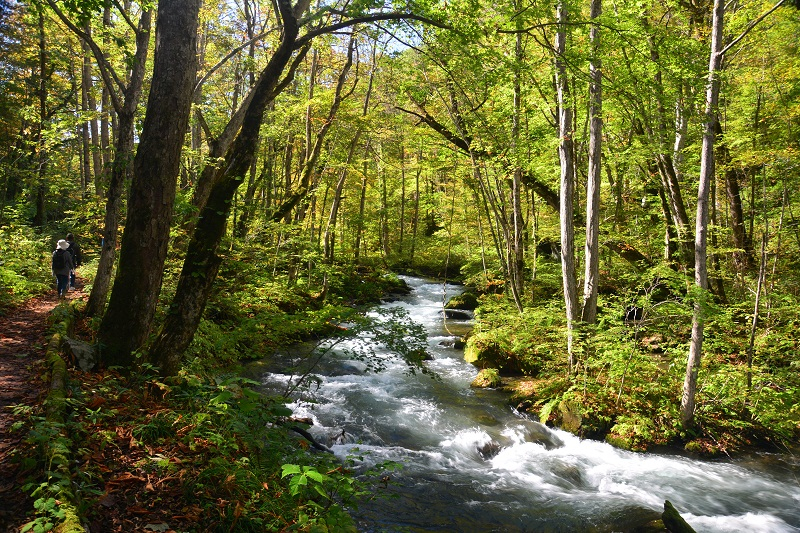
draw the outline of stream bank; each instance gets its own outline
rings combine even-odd
[[[545,426],[507,405],[507,394],[496,390],[477,390],[469,387],[478,369],[464,362],[462,351],[449,346],[454,337],[463,335],[471,326],[467,321],[443,320],[442,303],[461,288],[407,276],[412,294],[382,305],[403,308],[426,329],[431,360],[428,365],[440,378],[408,373],[405,363],[391,363],[381,373],[367,372],[362,361],[351,359],[346,352],[334,350],[318,369],[315,393],[289,405],[296,416],[314,420],[310,431],[316,439],[328,445],[342,461],[353,461],[358,472],[390,460],[403,466],[391,479],[392,500],[371,500],[352,510],[362,531],[554,531],[638,531],[660,518],[665,500],[670,500],[695,530],[714,532],[794,532],[800,529],[800,489],[796,481],[800,468],[794,457],[769,454],[737,461],[703,461],[672,455],[634,453]],[[287,352],[274,366],[260,371],[265,390],[281,389],[291,377],[280,370],[293,356]]]

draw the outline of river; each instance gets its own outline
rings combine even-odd
[[[633,453],[544,426],[507,406],[505,394],[490,390],[474,390],[468,387],[478,370],[463,361],[461,350],[442,346],[470,329],[469,321],[443,320],[442,301],[459,292],[459,287],[406,276],[413,293],[383,307],[400,306],[426,328],[432,361],[426,363],[442,378],[438,381],[422,374],[410,375],[404,363],[396,362],[380,373],[364,373],[362,363],[332,355],[323,367],[316,403],[298,402],[291,405],[297,416],[313,418],[311,432],[319,441],[329,444],[339,458],[357,455],[363,467],[385,460],[399,461],[404,467],[392,475],[394,499],[373,499],[354,511],[361,532],[589,532],[634,531],[660,516],[665,499],[671,501],[690,525],[700,532],[782,533],[800,531],[800,459],[791,455],[764,454],[730,461],[701,461],[678,455]],[[290,378],[277,372],[265,372],[261,378],[267,387],[277,387]]]

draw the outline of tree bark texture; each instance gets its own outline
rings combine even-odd
[[[512,131],[512,138],[515,164],[512,175],[511,185],[512,229],[509,241],[507,254],[512,295],[518,311],[522,314],[523,308],[522,296],[524,292],[524,243],[525,223],[522,206],[522,179],[520,135],[522,111],[521,71],[523,59],[522,33],[516,33],[515,46],[514,85]],[[521,22],[517,22],[517,29],[521,28]]]
[[[167,375],[174,374],[180,368],[181,356],[190,343],[199,324],[221,261],[216,252],[223,236],[233,196],[251,166],[254,157],[264,113],[273,96],[279,77],[290,60],[299,30],[296,17],[288,0],[277,0],[283,22],[283,33],[281,43],[260,75],[244,112],[241,128],[226,154],[224,163],[218,167],[209,195],[190,241],[176,292],[164,323],[147,357]]]
[[[699,291],[694,305],[691,340],[683,388],[681,404],[681,420],[686,425],[691,425],[694,420],[696,394],[698,373],[701,362],[705,323],[703,297],[708,285],[707,260],[707,239],[709,216],[709,197],[711,185],[715,172],[714,148],[716,116],[720,89],[719,73],[722,68],[722,40],[725,6],[724,0],[715,0],[713,10],[711,44],[705,108],[705,123],[702,144],[700,177],[699,181],[695,235],[695,284]]]
[[[575,258],[573,207],[574,188],[573,109],[570,99],[569,86],[564,55],[566,48],[566,25],[568,18],[565,3],[560,1],[557,7],[557,20],[559,27],[555,42],[556,50],[556,79],[558,104],[559,128],[560,190],[561,263],[562,267],[562,280],[567,323],[568,347],[570,368],[574,367],[576,362],[573,348],[574,330],[579,319]]]
[[[593,56],[590,62],[590,118],[589,162],[586,195],[586,232],[584,288],[582,312],[582,321],[591,324],[596,323],[599,274],[599,226],[602,138],[602,82],[601,61],[598,55],[600,37],[598,24],[593,24],[590,30],[590,38]],[[593,21],[599,18],[602,12],[602,0],[591,0],[590,16]]]
[[[128,213],[120,254],[120,262],[106,313],[102,320],[99,332],[104,364],[130,367],[134,361],[133,352],[142,346],[147,339],[161,286],[172,218],[181,151],[187,128],[197,67],[196,49],[198,17],[201,2],[197,0],[162,0],[158,7],[152,82],[140,142],[134,162],[134,174],[128,205]]]
[[[141,98],[149,45],[152,16],[152,9],[142,12],[138,25],[136,50],[128,84],[122,98],[109,98],[109,102],[115,102],[120,106],[116,111],[117,121],[114,157],[106,193],[106,204],[102,237],[102,243],[97,272],[85,311],[86,316],[100,316],[104,310],[111,285],[112,275],[116,258],[120,205],[126,182],[133,174],[135,114]],[[106,89],[110,95],[111,88],[106,83]]]

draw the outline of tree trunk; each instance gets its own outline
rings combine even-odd
[[[144,344],[149,333],[163,277],[163,267],[167,251],[182,147],[187,128],[197,67],[196,48],[198,17],[201,2],[197,0],[163,0],[159,3],[156,30],[156,46],[151,88],[138,150],[134,162],[134,175],[128,205],[128,214],[120,254],[120,263],[107,309],[99,328],[99,340],[103,348],[103,364],[129,367],[134,363],[133,353]]]
[[[415,183],[414,202],[412,222],[412,229],[411,244],[408,267],[413,267],[416,247],[417,234],[418,234],[420,202],[420,179],[422,170],[420,166],[415,173]],[[419,163],[420,158],[416,159]],[[421,154],[421,147],[420,149],[420,156]]]
[[[678,138],[680,132],[676,132],[676,139],[668,154],[667,139],[667,115],[664,103],[665,99],[662,72],[658,66],[654,78],[655,97],[657,104],[657,129],[655,133],[658,140],[656,159],[658,172],[661,180],[662,187],[666,195],[675,227],[677,232],[681,254],[681,263],[689,269],[693,260],[693,253],[691,243],[692,237],[690,227],[690,222],[683,198],[678,174],[672,154],[677,152],[678,142],[682,142],[683,137]],[[650,35],[649,40],[651,62],[655,65],[660,65],[661,60],[655,36]],[[648,128],[648,133],[653,136],[652,128]],[[645,18],[644,25],[649,28],[648,22]]]
[[[518,311],[522,314],[523,308],[522,297],[524,293],[524,242],[525,222],[522,207],[522,170],[521,166],[522,150],[520,143],[520,134],[522,111],[521,72],[523,59],[522,38],[522,32],[516,33],[515,48],[514,81],[512,129],[512,136],[515,164],[512,175],[511,186],[512,229],[509,241],[508,258],[512,295]],[[518,16],[517,29],[521,29],[521,21]]]
[[[136,40],[137,46],[129,82],[120,109],[116,110],[117,121],[114,157],[107,191],[101,249],[97,272],[85,311],[86,317],[100,316],[103,312],[109,292],[116,256],[120,207],[121,198],[125,188],[125,184],[133,175],[134,134],[135,116],[141,96],[149,45],[152,16],[152,10],[143,11],[139,21]]]
[[[380,237],[382,257],[385,266],[390,253],[391,247],[389,238],[388,203],[388,181],[386,169],[384,168],[381,173],[381,200],[380,223]],[[405,196],[405,185],[403,182],[401,189],[401,196]],[[402,227],[402,218],[401,220],[401,229]],[[401,201],[404,205],[404,200]],[[402,237],[399,238],[402,242]]]
[[[585,275],[582,314],[582,321],[591,324],[596,323],[599,267],[599,218],[602,144],[602,84],[601,61],[598,55],[600,40],[598,24],[592,24],[590,35],[593,56],[590,65],[590,122],[589,163],[587,185],[585,264]],[[593,21],[600,17],[602,10],[601,0],[591,0],[590,16]]]
[[[344,187],[348,173],[348,168],[352,161],[362,131],[359,127],[349,146],[347,158],[341,171],[335,188],[328,220],[324,234],[323,245],[323,256],[329,264],[333,264],[335,254],[336,228],[339,210],[343,196]]]
[[[84,191],[92,181],[91,162],[91,143],[89,125],[87,118],[89,108],[88,99],[88,95],[89,87],[86,81],[90,75],[90,66],[86,42],[83,43],[84,52],[82,72],[81,95],[81,112],[84,118],[81,122],[81,138],[82,142],[81,165],[81,172],[82,178],[81,183],[81,187]]]
[[[45,140],[44,131],[47,118],[47,56],[46,39],[44,25],[44,16],[41,6],[38,11],[37,24],[39,52],[38,60],[39,74],[37,95],[39,103],[39,114],[37,128],[36,158],[37,164],[37,180],[34,192],[35,198],[35,213],[32,225],[40,228],[46,223],[46,212],[45,197],[47,189],[46,183],[47,151],[45,147]]]
[[[400,174],[401,184],[400,207],[399,224],[398,253],[402,261],[405,232],[405,220],[406,198],[406,171],[405,148],[405,144],[401,142],[399,158],[400,160]],[[384,209],[386,209],[386,201],[384,201]],[[386,230],[388,241],[388,226]],[[384,217],[388,216],[385,212]],[[385,179],[384,181],[384,189],[385,187]]]
[[[216,251],[225,232],[226,223],[231,207],[231,201],[243,177],[250,167],[254,157],[265,110],[273,97],[280,76],[290,60],[299,28],[289,0],[277,0],[283,22],[283,33],[281,41],[250,94],[238,134],[226,153],[224,164],[217,168],[208,197],[189,244],[175,295],[164,323],[148,355],[149,360],[158,366],[165,375],[172,375],[180,369],[181,356],[190,343],[199,324],[221,261]]]
[[[565,2],[560,0],[557,6],[557,14],[558,30],[555,43],[556,51],[556,78],[558,105],[559,126],[560,192],[559,196],[561,247],[562,280],[566,312],[569,361],[570,369],[574,368],[577,363],[573,348],[574,332],[578,319],[578,303],[574,247],[574,215],[573,211],[574,189],[573,113],[564,55],[566,48],[566,26],[568,19]]]
[[[84,58],[82,82],[83,87],[86,93],[87,103],[86,109],[90,111],[89,122],[89,131],[91,135],[91,152],[93,172],[93,180],[96,190],[103,187],[99,186],[103,171],[103,167],[102,156],[100,147],[101,143],[96,112],[97,114],[97,104],[93,88],[91,59],[90,54],[90,50],[86,42],[82,40],[82,45],[84,53]],[[88,21],[85,26],[87,35],[91,35],[91,25]]]
[[[111,169],[113,156],[112,151],[112,146],[113,142],[111,138],[110,123],[115,112],[111,104],[109,88],[104,82],[102,87],[101,102],[100,133],[103,169],[103,177],[107,177]],[[103,23],[104,29],[109,30],[111,25],[111,11],[110,6],[106,6],[103,11]],[[95,182],[95,194],[100,198],[103,194],[103,179]],[[136,70],[136,64],[138,53],[138,36],[137,39],[137,51],[134,56],[134,64],[132,71]],[[104,32],[104,40],[110,41],[109,31]],[[141,19],[145,13],[151,12],[151,10],[146,10],[141,14],[139,26],[141,29]],[[132,73],[131,80],[135,77]],[[106,44],[105,49],[109,49]]]
[[[722,68],[722,40],[725,6],[724,0],[715,0],[713,10],[711,45],[705,107],[705,123],[702,144],[700,177],[699,182],[695,236],[695,285],[700,290],[694,305],[691,340],[683,388],[681,404],[681,419],[684,425],[692,425],[694,421],[695,401],[698,373],[701,361],[705,323],[703,298],[708,284],[706,251],[709,213],[709,197],[711,182],[714,178],[715,168],[714,154],[715,126],[720,87],[719,73]]]
[[[362,164],[362,175],[360,191],[359,211],[354,248],[354,260],[357,265],[359,262],[364,227],[365,205],[366,201],[367,179],[368,163],[365,158]]]

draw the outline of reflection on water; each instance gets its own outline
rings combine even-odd
[[[659,517],[668,498],[697,531],[767,533],[800,531],[800,486],[797,481],[798,464],[792,457],[772,456],[732,462],[703,462],[677,456],[632,453],[546,427],[513,411],[498,392],[468,388],[477,371],[462,360],[462,352],[449,346],[471,327],[468,321],[443,318],[442,301],[458,292],[458,287],[406,277],[414,292],[401,300],[383,305],[404,307],[429,333],[429,352],[435,356],[428,364],[442,379],[407,374],[405,363],[397,362],[379,374],[364,373],[362,363],[333,355],[320,370],[323,377],[314,404],[301,402],[291,405],[297,416],[313,418],[315,438],[328,444],[342,460],[358,449],[364,467],[386,460],[401,462],[404,469],[393,475],[395,499],[377,499],[360,506],[356,513],[361,531],[531,532],[632,531]],[[275,372],[263,374],[265,386],[278,388],[288,377]]]

